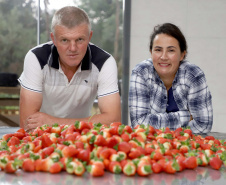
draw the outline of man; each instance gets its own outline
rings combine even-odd
[[[69,6],[61,9],[56,12],[52,20],[52,28],[51,37],[52,41],[35,47],[28,52],[25,58],[24,65],[24,70],[19,79],[21,85],[20,100],[20,126],[28,131],[44,124],[51,125],[55,123],[62,124],[74,124],[76,120],[83,121],[99,122],[105,124],[109,124],[112,122],[117,122],[121,120],[121,112],[119,90],[118,92],[117,68],[115,60],[110,54],[90,43],[92,35],[91,26],[87,14],[82,10],[76,7]],[[97,95],[98,97],[98,105],[101,113],[91,117],[90,111]]]

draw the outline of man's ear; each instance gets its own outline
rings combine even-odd
[[[55,45],[54,35],[52,31],[50,35],[52,41],[54,44]]]
[[[93,34],[93,31],[91,29],[89,37],[89,40],[90,42]]]

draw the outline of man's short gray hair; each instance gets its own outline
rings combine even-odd
[[[60,25],[64,26],[68,28],[72,28],[81,24],[86,23],[89,27],[89,31],[91,31],[91,26],[88,15],[87,14],[85,11],[77,7],[73,6],[68,6],[64,7],[55,12],[55,13],[52,20],[51,30],[53,33],[54,35],[56,25]]]

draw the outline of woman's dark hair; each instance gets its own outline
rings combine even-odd
[[[153,41],[156,36],[156,35],[160,34],[164,34],[174,37],[179,43],[180,48],[181,52],[187,51],[187,43],[185,38],[181,31],[176,25],[169,23],[163,23],[165,24],[155,26],[152,35],[151,33],[150,41],[150,45],[149,49],[152,50],[153,45]]]

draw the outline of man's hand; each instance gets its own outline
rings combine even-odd
[[[54,121],[54,117],[51,116],[45,113],[39,112],[37,112],[31,115],[26,119],[25,130],[28,131],[34,130],[35,128],[43,125],[46,124],[51,126],[52,125]]]

